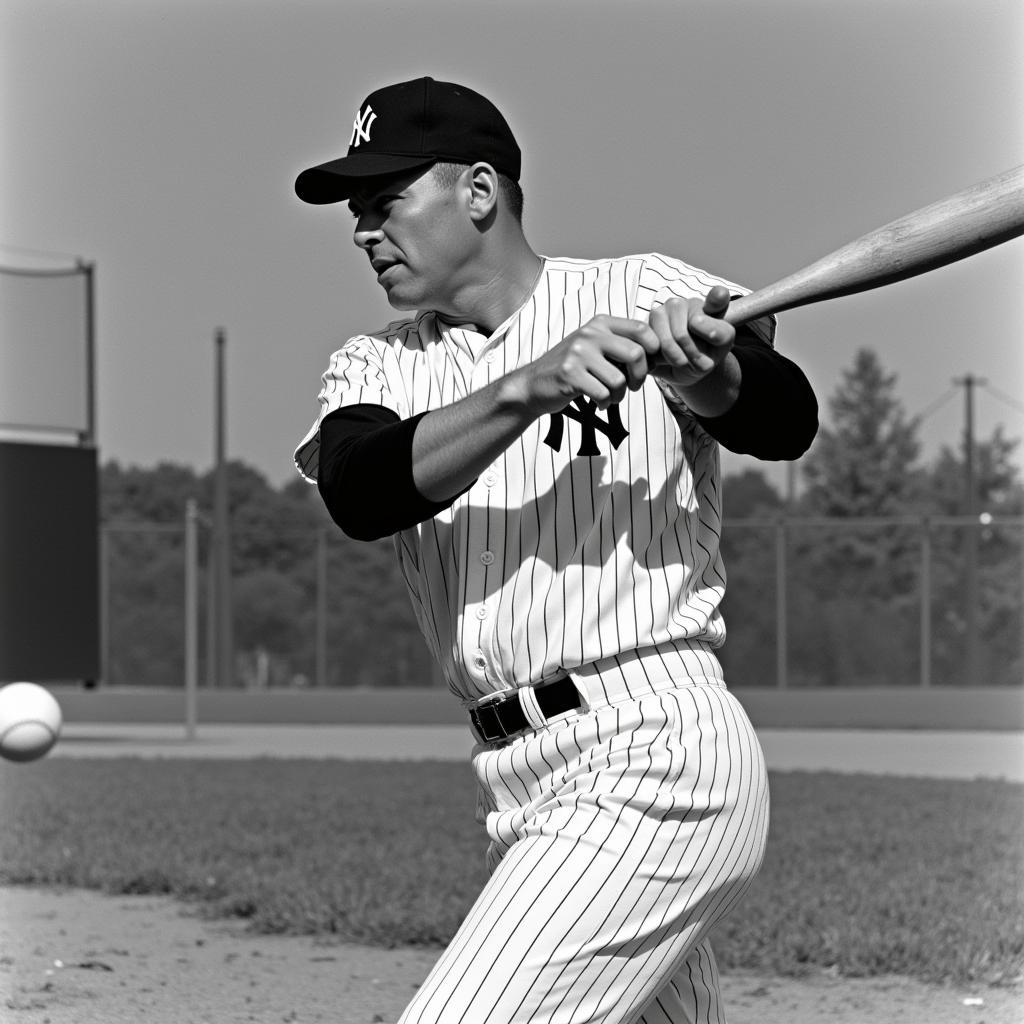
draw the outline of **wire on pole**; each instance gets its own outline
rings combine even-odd
[[[1019,413],[1024,414],[1024,403],[1019,401],[984,382],[982,382],[983,389],[990,395]]]
[[[920,412],[911,418],[913,423],[921,423],[936,412],[956,394],[956,388],[950,388],[946,392]]]

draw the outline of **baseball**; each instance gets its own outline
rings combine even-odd
[[[0,756],[10,761],[27,762],[43,757],[57,741],[62,725],[62,713],[58,702],[48,690],[32,682],[15,682],[0,688]]]

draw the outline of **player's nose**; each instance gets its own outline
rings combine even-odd
[[[353,233],[353,240],[355,245],[363,250],[368,251],[384,237],[379,222],[375,223],[362,214],[357,220]]]

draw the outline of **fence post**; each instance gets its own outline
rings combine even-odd
[[[189,499],[186,504],[185,521],[185,685],[185,714],[186,740],[194,740],[196,735],[199,631],[198,626],[198,549],[197,526],[198,513],[195,500]]]
[[[979,552],[980,526],[978,515],[974,513],[965,524],[966,532],[964,538],[966,588],[965,592],[967,632],[966,666],[965,671],[967,686],[982,686],[980,654],[980,617]]]
[[[925,689],[931,686],[932,652],[931,583],[931,569],[932,559],[930,521],[928,516],[923,516],[921,521],[920,622],[920,686]]]
[[[327,602],[326,598],[327,584],[327,540],[326,529],[321,526],[317,532],[316,557],[316,612],[315,635],[315,686],[323,689],[327,684]]]
[[[1021,682],[1024,683],[1024,519],[1022,519],[1021,528],[1021,633]]]
[[[111,611],[110,554],[109,527],[101,524],[99,537],[100,634],[100,680],[103,685],[109,685],[111,680]]]
[[[788,686],[788,659],[787,640],[788,636],[786,563],[787,545],[786,516],[780,516],[776,521],[775,539],[776,565],[776,684],[781,690]]]
[[[213,552],[214,539],[211,525],[207,519],[206,525],[207,549],[206,574],[206,640],[205,644],[206,656],[206,687],[211,690],[216,687],[217,674],[217,649],[216,645],[217,627],[216,588],[216,563]]]

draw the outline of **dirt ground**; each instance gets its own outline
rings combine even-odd
[[[59,891],[0,887],[0,1020],[13,1024],[238,1024],[278,1022],[348,1024],[393,1023],[435,959],[437,952],[409,949],[388,951],[295,938],[251,936],[234,924],[203,922],[177,901],[155,897],[112,897],[81,890]],[[743,971],[723,975],[724,996],[732,1024],[1020,1024],[1024,1019],[1024,990],[927,986],[905,978],[846,980],[823,974],[797,981]]]

